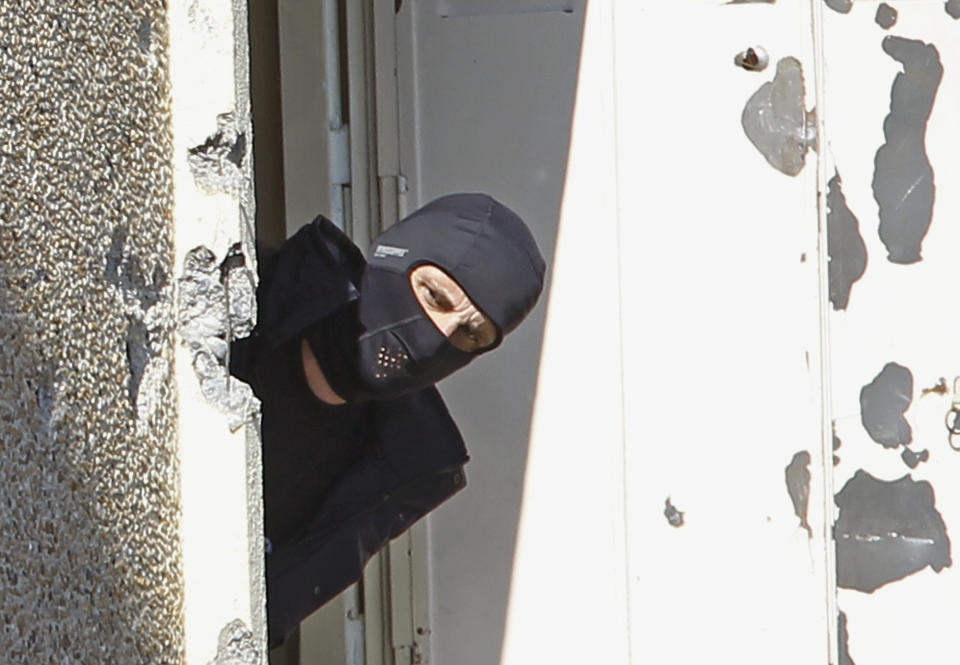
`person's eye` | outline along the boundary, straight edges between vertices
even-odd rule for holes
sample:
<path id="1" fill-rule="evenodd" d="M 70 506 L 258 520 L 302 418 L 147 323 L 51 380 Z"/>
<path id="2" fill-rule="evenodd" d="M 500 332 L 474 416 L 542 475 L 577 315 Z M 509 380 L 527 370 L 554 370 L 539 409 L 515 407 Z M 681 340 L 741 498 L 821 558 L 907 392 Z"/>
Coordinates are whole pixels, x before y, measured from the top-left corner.
<path id="1" fill-rule="evenodd" d="M 455 309 L 454 305 L 446 294 L 443 292 L 433 288 L 427 287 L 430 295 L 429 297 L 432 305 L 443 311 L 451 311 Z"/>
<path id="2" fill-rule="evenodd" d="M 423 287 L 424 298 L 428 304 L 434 307 L 439 307 L 439 296 L 437 292 L 432 288 L 428 286 Z"/>

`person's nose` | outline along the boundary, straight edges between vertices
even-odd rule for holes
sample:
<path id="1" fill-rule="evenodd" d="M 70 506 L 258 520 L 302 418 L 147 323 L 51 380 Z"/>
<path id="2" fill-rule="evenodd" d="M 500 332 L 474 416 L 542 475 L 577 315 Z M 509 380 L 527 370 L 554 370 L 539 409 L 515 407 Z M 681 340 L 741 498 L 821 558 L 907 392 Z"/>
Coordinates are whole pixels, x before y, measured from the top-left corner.
<path id="1" fill-rule="evenodd" d="M 447 317 L 445 317 L 440 329 L 444 335 L 449 338 L 461 327 L 468 326 L 476 311 L 473 307 L 457 312 L 449 312 Z"/>

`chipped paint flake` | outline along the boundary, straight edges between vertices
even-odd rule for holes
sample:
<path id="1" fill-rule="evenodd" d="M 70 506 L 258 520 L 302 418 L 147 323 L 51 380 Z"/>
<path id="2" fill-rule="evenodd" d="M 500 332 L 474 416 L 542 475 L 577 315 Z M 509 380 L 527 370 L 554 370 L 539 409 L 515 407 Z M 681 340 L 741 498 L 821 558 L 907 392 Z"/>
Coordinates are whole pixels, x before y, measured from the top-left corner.
<path id="1" fill-rule="evenodd" d="M 771 165 L 788 175 L 797 175 L 804 166 L 806 153 L 816 140 L 816 121 L 814 112 L 807 112 L 804 105 L 805 92 L 802 65 L 796 58 L 787 57 L 779 60 L 774 80 L 763 84 L 751 97 L 746 104 L 742 113 L 741 120 L 746 135 Z"/>
<path id="2" fill-rule="evenodd" d="M 672 503 L 669 497 L 668 497 L 665 502 L 664 514 L 669 524 L 675 527 L 681 527 L 684 523 L 684 513 L 678 510 Z"/>
<path id="3" fill-rule="evenodd" d="M 912 401 L 913 389 L 913 378 L 910 370 L 895 363 L 888 363 L 872 382 L 863 387 L 860 394 L 861 420 L 864 427 L 872 439 L 886 448 L 893 448 L 910 443 L 912 436 L 911 427 L 903 416 Z"/>
<path id="4" fill-rule="evenodd" d="M 873 191 L 879 207 L 880 220 L 879 235 L 888 251 L 888 259 L 893 263 L 910 264 L 921 260 L 921 244 L 931 222 L 934 198 L 934 174 L 925 150 L 925 137 L 928 121 L 943 73 L 943 69 L 937 49 L 931 44 L 895 36 L 888 36 L 881 43 L 885 52 L 903 65 L 903 71 L 897 74 L 892 86 L 890 112 L 884 122 L 885 144 L 876 152 Z"/>
<path id="5" fill-rule="evenodd" d="M 811 457 L 808 451 L 800 451 L 795 454 L 790 463 L 785 469 L 785 478 L 788 493 L 792 502 L 795 514 L 800 520 L 800 526 L 806 530 L 809 538 L 812 538 L 812 529 L 807 520 L 811 475 L 809 469 Z"/>
<path id="6" fill-rule="evenodd" d="M 960 0 L 948 0 L 945 4 L 945 9 L 946 13 L 954 19 L 960 19 Z"/>
<path id="7" fill-rule="evenodd" d="M 851 11 L 853 4 L 853 0 L 825 0 L 826 5 L 831 9 L 839 13 L 848 13 Z"/>
<path id="8" fill-rule="evenodd" d="M 838 615 L 838 643 L 839 665 L 856 665 L 849 653 L 849 647 L 848 643 L 849 639 L 847 624 L 847 615 L 841 610 Z"/>
<path id="9" fill-rule="evenodd" d="M 867 260 L 866 246 L 860 233 L 858 220 L 847 205 L 841 186 L 841 179 L 837 172 L 828 183 L 827 206 L 827 218 L 829 265 L 829 282 L 830 300 L 835 310 L 846 310 L 852 286 L 865 272 Z"/>
<path id="10" fill-rule="evenodd" d="M 882 481 L 859 469 L 834 498 L 840 513 L 834 528 L 837 551 L 837 583 L 841 587 L 870 593 L 882 586 L 917 572 L 928 566 L 937 572 L 951 565 L 950 545 L 943 519 L 936 509 L 933 488 L 927 481 L 914 481 L 909 474 L 895 481 Z"/>
<path id="11" fill-rule="evenodd" d="M 834 454 L 842 447 L 842 442 L 837 434 L 836 425 L 836 419 L 832 423 L 832 449 L 834 453 L 832 457 L 834 466 L 839 465 L 840 461 L 839 455 Z"/>
<path id="12" fill-rule="evenodd" d="M 886 31 L 896 24 L 898 18 L 898 14 L 897 10 L 884 2 L 878 6 L 875 16 L 875 22 Z"/>
<path id="13" fill-rule="evenodd" d="M 921 451 L 916 452 L 905 446 L 901 454 L 901 458 L 903 461 L 909 468 L 914 469 L 922 462 L 928 461 L 929 457 L 929 450 L 925 449 Z"/>
<path id="14" fill-rule="evenodd" d="M 179 334 L 183 343 L 193 354 L 192 364 L 204 397 L 227 416 L 231 431 L 237 430 L 257 410 L 257 401 L 248 385 L 230 376 L 227 371 L 229 340 L 250 335 L 255 321 L 255 303 L 253 279 L 244 262 L 236 260 L 236 253 L 230 253 L 218 264 L 215 253 L 205 247 L 201 246 L 189 251 L 184 260 L 184 271 L 179 280 L 177 309 Z"/>

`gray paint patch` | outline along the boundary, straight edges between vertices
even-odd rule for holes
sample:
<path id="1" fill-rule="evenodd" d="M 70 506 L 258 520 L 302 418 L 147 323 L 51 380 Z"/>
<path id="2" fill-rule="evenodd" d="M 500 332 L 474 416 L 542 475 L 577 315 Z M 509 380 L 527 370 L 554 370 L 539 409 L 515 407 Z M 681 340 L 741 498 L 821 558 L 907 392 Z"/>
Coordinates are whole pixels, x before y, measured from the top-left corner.
<path id="1" fill-rule="evenodd" d="M 826 5 L 830 8 L 840 13 L 848 13 L 851 11 L 853 4 L 852 0 L 825 0 Z"/>
<path id="2" fill-rule="evenodd" d="M 804 104 L 804 81 L 801 63 L 795 58 L 787 57 L 779 60 L 773 81 L 764 83 L 748 100 L 742 113 L 741 120 L 746 135 L 771 165 L 789 175 L 797 175 L 803 167 L 807 150 L 816 142 L 816 126 L 815 113 L 806 111 Z"/>
<path id="3" fill-rule="evenodd" d="M 726 4 L 730 5 L 737 4 L 746 4 L 759 3 L 774 4 L 776 0 L 731 0 Z"/>
<path id="4" fill-rule="evenodd" d="M 838 639 L 839 665 L 856 665 L 850 656 L 848 643 L 849 639 L 847 625 L 847 618 L 844 612 L 840 611 L 838 615 Z"/>
<path id="5" fill-rule="evenodd" d="M 260 650 L 251 630 L 239 619 L 235 619 L 222 629 L 219 635 L 217 653 L 213 660 L 209 661 L 208 665 L 261 665 L 263 661 Z"/>
<path id="6" fill-rule="evenodd" d="M 830 300 L 835 310 L 843 310 L 847 308 L 851 287 L 865 272 L 867 260 L 866 246 L 860 233 L 858 220 L 847 205 L 841 186 L 841 179 L 837 172 L 828 183 L 827 208 Z"/>
<path id="7" fill-rule="evenodd" d="M 888 363 L 872 382 L 863 387 L 860 394 L 861 420 L 864 427 L 872 439 L 886 448 L 893 448 L 910 443 L 912 437 L 911 428 L 903 416 L 912 401 L 913 387 L 913 378 L 910 370 L 895 363 Z"/>
<path id="8" fill-rule="evenodd" d="M 188 162 L 198 187 L 209 194 L 222 193 L 237 193 L 244 180 L 244 162 L 248 148 L 245 133 L 239 129 L 233 112 L 217 115 L 217 131 L 202 144 L 189 149 Z"/>
<path id="9" fill-rule="evenodd" d="M 835 419 L 832 423 L 832 449 L 834 453 L 839 450 L 842 445 L 842 441 L 838 436 L 836 432 L 836 423 Z M 833 456 L 833 465 L 836 466 L 840 463 L 840 458 L 835 454 Z"/>
<path id="10" fill-rule="evenodd" d="M 885 144 L 876 152 L 873 191 L 879 207 L 880 220 L 879 235 L 888 251 L 888 259 L 893 263 L 907 264 L 921 261 L 921 244 L 931 222 L 935 188 L 933 171 L 925 150 L 925 137 L 927 125 L 943 72 L 938 51 L 933 45 L 896 36 L 887 36 L 882 43 L 884 51 L 903 66 L 903 71 L 897 74 L 892 87 L 890 111 L 884 122 Z"/>
<path id="11" fill-rule="evenodd" d="M 922 462 L 928 461 L 929 457 L 929 450 L 925 449 L 919 452 L 915 452 L 909 448 L 905 446 L 901 454 L 901 458 L 909 468 L 914 469 Z"/>
<path id="12" fill-rule="evenodd" d="M 898 14 L 897 10 L 886 3 L 881 3 L 878 7 L 875 17 L 875 22 L 884 29 L 889 29 L 895 25 L 898 18 Z"/>
<path id="13" fill-rule="evenodd" d="M 664 514 L 669 524 L 675 527 L 683 526 L 684 522 L 684 513 L 678 510 L 671 502 L 670 498 L 668 497 L 665 502 Z"/>
<path id="14" fill-rule="evenodd" d="M 230 429 L 235 432 L 257 410 L 257 403 L 249 386 L 230 376 L 227 369 L 230 340 L 249 335 L 254 325 L 256 315 L 253 278 L 245 263 L 236 259 L 239 248 L 233 247 L 223 261 L 218 264 L 215 254 L 206 247 L 200 246 L 188 252 L 184 260 L 184 272 L 180 278 L 177 305 L 178 330 L 182 341 L 193 353 L 193 368 L 200 384 L 201 391 L 205 398 L 227 416 Z"/>
<path id="15" fill-rule="evenodd" d="M 840 514 L 833 530 L 837 548 L 837 582 L 839 586 L 869 593 L 890 582 L 901 579 L 928 566 L 937 572 L 951 565 L 950 544 L 942 518 L 936 509 L 933 488 L 926 481 L 915 481 L 908 475 L 894 481 L 882 481 L 860 469 L 834 498 Z"/>
<path id="16" fill-rule="evenodd" d="M 788 493 L 792 502 L 795 514 L 800 520 L 800 526 L 806 530 L 810 538 L 812 538 L 812 530 L 807 520 L 811 475 L 809 469 L 811 458 L 807 451 L 800 451 L 795 454 L 790 463 L 785 469 L 785 478 Z"/>
<path id="17" fill-rule="evenodd" d="M 945 3 L 945 10 L 948 15 L 955 19 L 960 19 L 960 0 L 950 0 Z"/>

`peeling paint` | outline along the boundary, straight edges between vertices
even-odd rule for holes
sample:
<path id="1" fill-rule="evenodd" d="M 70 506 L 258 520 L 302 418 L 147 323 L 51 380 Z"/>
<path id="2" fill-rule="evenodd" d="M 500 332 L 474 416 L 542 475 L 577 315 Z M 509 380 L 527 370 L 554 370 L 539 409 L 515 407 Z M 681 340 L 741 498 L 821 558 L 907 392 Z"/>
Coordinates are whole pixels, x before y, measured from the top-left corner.
<path id="1" fill-rule="evenodd" d="M 841 610 L 838 615 L 838 645 L 839 665 L 856 665 L 849 653 L 849 639 L 846 614 Z"/>
<path id="2" fill-rule="evenodd" d="M 837 434 L 836 427 L 836 419 L 832 423 L 832 449 L 834 453 L 841 448 L 842 444 L 841 440 Z M 840 464 L 840 458 L 835 453 L 833 456 L 833 465 L 836 466 Z"/>
<path id="3" fill-rule="evenodd" d="M 925 449 L 919 452 L 915 452 L 908 447 L 905 446 L 901 454 L 901 458 L 909 468 L 914 469 L 922 462 L 928 461 L 929 457 L 929 450 Z"/>
<path id="4" fill-rule="evenodd" d="M 960 19 L 960 0 L 949 0 L 945 4 L 945 12 L 949 15 L 954 19 Z"/>
<path id="5" fill-rule="evenodd" d="M 938 383 L 932 387 L 921 389 L 921 398 L 929 394 L 936 394 L 942 396 L 948 394 L 948 386 L 944 377 L 940 377 Z"/>
<path id="6" fill-rule="evenodd" d="M 785 478 L 788 493 L 792 502 L 795 514 L 800 520 L 800 526 L 806 530 L 809 538 L 812 538 L 812 529 L 807 520 L 811 475 L 809 469 L 811 457 L 808 451 L 800 451 L 795 454 L 790 463 L 785 469 Z"/>
<path id="7" fill-rule="evenodd" d="M 853 283 L 860 279 L 866 270 L 867 258 L 866 246 L 860 233 L 858 220 L 847 205 L 843 192 L 840 175 L 836 172 L 828 184 L 827 205 L 827 221 L 829 264 L 829 282 L 830 300 L 835 310 L 845 310 L 848 304 L 850 293 Z"/>
<path id="8" fill-rule="evenodd" d="M 748 138 L 772 166 L 789 175 L 797 175 L 803 167 L 807 151 L 816 141 L 816 112 L 806 112 L 804 104 L 804 81 L 801 63 L 795 58 L 787 57 L 779 60 L 773 81 L 764 83 L 746 103 L 741 118 L 742 125 Z"/>
<path id="9" fill-rule="evenodd" d="M 883 50 L 904 67 L 897 75 L 892 86 L 890 112 L 884 122 L 885 143 L 876 152 L 873 191 L 879 207 L 880 220 L 879 235 L 888 251 L 888 259 L 893 263 L 910 264 L 921 260 L 921 244 L 931 222 L 935 190 L 934 175 L 925 150 L 925 137 L 927 125 L 943 72 L 938 50 L 931 44 L 890 35 L 882 41 Z"/>
<path id="10" fill-rule="evenodd" d="M 937 572 L 951 565 L 949 541 L 941 515 L 936 509 L 933 488 L 927 481 L 914 481 L 909 474 L 895 481 L 882 481 L 860 469 L 834 498 L 840 512 L 834 530 L 837 552 L 837 582 L 839 586 L 869 593 L 886 584 L 917 572 L 928 566 Z"/>
<path id="11" fill-rule="evenodd" d="M 912 401 L 913 387 L 913 378 L 910 370 L 895 363 L 888 363 L 872 382 L 862 387 L 860 395 L 861 420 L 865 429 L 873 440 L 887 448 L 893 448 L 910 443 L 912 436 L 911 427 L 903 416 Z"/>
<path id="12" fill-rule="evenodd" d="M 886 30 L 891 28 L 896 24 L 898 17 L 898 11 L 885 2 L 879 5 L 875 17 L 875 22 L 881 27 Z"/>
<path id="13" fill-rule="evenodd" d="M 261 651 L 258 647 L 252 632 L 241 619 L 236 619 L 223 628 L 219 635 L 217 653 L 213 660 L 209 661 L 208 665 L 262 665 Z"/>
<path id="14" fill-rule="evenodd" d="M 189 251 L 184 260 L 184 271 L 179 280 L 178 303 L 178 330 L 183 343 L 194 353 L 192 365 L 199 382 L 201 391 L 206 400 L 227 416 L 230 429 L 235 432 L 257 410 L 257 403 L 249 386 L 228 375 L 227 366 L 230 340 L 249 335 L 254 325 L 256 315 L 253 278 L 244 261 L 237 261 L 236 256 L 239 249 L 235 246 L 219 264 L 215 254 L 203 245 Z"/>
<path id="15" fill-rule="evenodd" d="M 198 187 L 208 194 L 222 193 L 235 194 L 243 182 L 244 172 L 242 168 L 246 158 L 247 144 L 245 133 L 239 129 L 233 112 L 217 115 L 217 131 L 208 137 L 204 143 L 189 149 L 188 162 Z"/>
<path id="16" fill-rule="evenodd" d="M 837 12 L 846 14 L 851 11 L 853 4 L 852 0 L 824 0 L 827 6 Z"/>
<path id="17" fill-rule="evenodd" d="M 678 510 L 671 502 L 670 498 L 668 497 L 665 502 L 664 514 L 669 524 L 675 527 L 683 526 L 684 522 L 684 513 Z"/>

